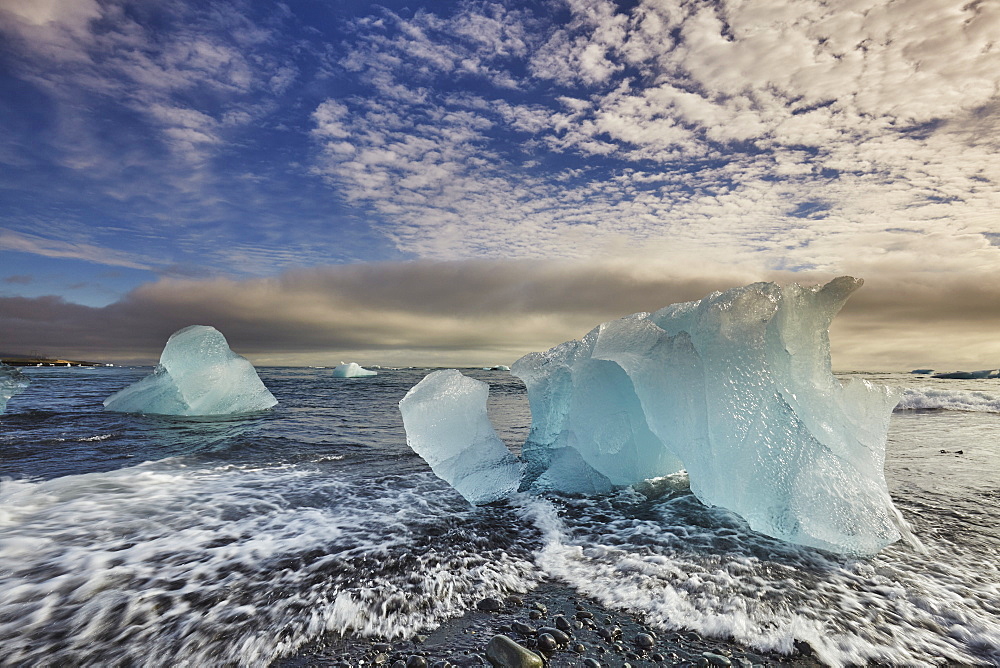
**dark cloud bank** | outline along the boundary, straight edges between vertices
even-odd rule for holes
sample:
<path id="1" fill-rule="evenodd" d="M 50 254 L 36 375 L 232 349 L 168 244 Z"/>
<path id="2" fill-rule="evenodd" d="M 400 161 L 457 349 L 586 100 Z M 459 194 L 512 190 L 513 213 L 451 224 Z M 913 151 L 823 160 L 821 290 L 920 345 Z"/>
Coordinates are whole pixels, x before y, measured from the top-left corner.
<path id="1" fill-rule="evenodd" d="M 243 280 L 163 280 L 141 286 L 116 303 L 98 309 L 71 303 L 55 297 L 0 297 L 0 350 L 11 352 L 40 351 L 45 354 L 115 362 L 154 362 L 169 334 L 189 324 L 212 324 L 226 335 L 234 349 L 261 364 L 327 364 L 352 359 L 384 364 L 451 365 L 510 362 L 523 354 L 578 337 L 600 322 L 638 311 L 654 310 L 670 303 L 698 299 L 711 292 L 764 279 L 807 284 L 825 282 L 833 275 L 721 273 L 715 270 L 704 276 L 649 267 L 640 262 L 612 261 L 585 264 L 556 262 L 474 260 L 457 262 L 415 262 L 348 265 L 293 271 L 274 278 Z M 1000 282 L 972 278 L 901 275 L 869 281 L 848 303 L 831 330 L 836 369 L 985 368 L 1000 363 L 1000 347 L 994 335 L 1000 325 Z"/>

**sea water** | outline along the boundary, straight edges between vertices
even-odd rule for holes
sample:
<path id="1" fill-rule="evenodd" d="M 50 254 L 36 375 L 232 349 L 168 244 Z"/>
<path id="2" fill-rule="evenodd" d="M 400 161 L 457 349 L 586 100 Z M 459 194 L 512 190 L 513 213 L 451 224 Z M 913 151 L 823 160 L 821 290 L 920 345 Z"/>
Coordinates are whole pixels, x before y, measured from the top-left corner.
<path id="1" fill-rule="evenodd" d="M 609 606 L 631 611 L 653 626 L 734 639 L 757 649 L 791 652 L 796 640 L 808 642 L 826 664 L 1000 665 L 1000 380 L 938 380 L 906 374 L 866 374 L 868 380 L 909 388 L 889 428 L 886 472 L 892 497 L 927 551 L 898 543 L 867 559 L 844 557 L 754 534 L 737 515 L 699 503 L 681 476 L 596 497 L 517 495 L 510 503 L 473 508 L 407 448 L 397 403 L 428 370 L 386 370 L 371 378 L 335 379 L 329 369 L 262 368 L 259 375 L 280 403 L 269 411 L 233 417 L 190 418 L 104 412 L 101 401 L 149 372 L 148 368 L 30 368 L 31 386 L 10 401 L 0 427 L 0 665 L 219 665 L 267 665 L 332 632 L 363 636 L 406 637 L 466 612 L 483 598 L 528 591 L 547 578 Z M 516 451 L 531 426 L 524 386 L 506 371 L 466 370 L 466 374 L 490 384 L 489 412 L 499 436 Z"/>

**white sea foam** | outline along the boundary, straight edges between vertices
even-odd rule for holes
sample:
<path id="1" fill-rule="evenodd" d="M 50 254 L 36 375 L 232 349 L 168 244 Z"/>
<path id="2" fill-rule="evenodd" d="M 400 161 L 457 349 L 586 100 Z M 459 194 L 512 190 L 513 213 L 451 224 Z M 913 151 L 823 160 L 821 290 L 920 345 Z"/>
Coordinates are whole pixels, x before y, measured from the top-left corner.
<path id="1" fill-rule="evenodd" d="M 895 410 L 899 411 L 906 410 L 932 409 L 1000 413 L 1000 396 L 980 391 L 938 389 L 935 388 L 904 389 L 903 396 Z"/>
<path id="2" fill-rule="evenodd" d="M 1000 657 L 1000 636 L 995 617 L 998 601 L 996 569 L 988 557 L 952 544 L 931 545 L 929 557 L 915 554 L 905 546 L 892 546 L 872 560 L 854 559 L 781 543 L 750 531 L 744 522 L 728 511 L 704 508 L 689 494 L 673 494 L 651 503 L 630 491 L 602 500 L 552 500 L 520 498 L 521 512 L 542 531 L 543 548 L 537 554 L 537 564 L 547 574 L 612 607 L 637 613 L 647 622 L 665 630 L 690 629 L 709 636 L 731 638 L 762 651 L 793 652 L 795 641 L 807 641 L 821 662 L 831 666 L 864 665 L 877 661 L 898 665 L 980 664 L 983 657 L 968 655 L 968 647 L 984 648 L 988 657 Z M 627 508 L 645 508 L 641 515 Z"/>
<path id="3" fill-rule="evenodd" d="M 108 473 L 69 476 L 43 482 L 5 480 L 0 485 L 0 644 L 4 649 L 0 665 L 219 665 L 263 665 L 328 631 L 395 637 L 410 634 L 465 611 L 475 600 L 531 587 L 535 571 L 527 550 L 519 558 L 464 533 L 472 514 L 492 511 L 470 509 L 430 474 L 367 477 L 362 484 L 316 464 L 308 466 L 189 468 L 180 460 L 166 460 Z"/>

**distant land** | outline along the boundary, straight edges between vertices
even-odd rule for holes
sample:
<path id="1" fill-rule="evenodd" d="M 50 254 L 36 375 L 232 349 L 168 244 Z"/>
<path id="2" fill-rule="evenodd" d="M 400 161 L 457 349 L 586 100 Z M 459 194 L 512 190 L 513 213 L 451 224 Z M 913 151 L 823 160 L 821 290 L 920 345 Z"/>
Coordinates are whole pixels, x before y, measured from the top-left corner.
<path id="1" fill-rule="evenodd" d="M 0 356 L 0 362 L 7 365 L 24 367 L 31 366 L 105 366 L 104 363 L 76 360 L 72 360 L 43 357 L 28 357 L 11 355 L 13 356 Z"/>

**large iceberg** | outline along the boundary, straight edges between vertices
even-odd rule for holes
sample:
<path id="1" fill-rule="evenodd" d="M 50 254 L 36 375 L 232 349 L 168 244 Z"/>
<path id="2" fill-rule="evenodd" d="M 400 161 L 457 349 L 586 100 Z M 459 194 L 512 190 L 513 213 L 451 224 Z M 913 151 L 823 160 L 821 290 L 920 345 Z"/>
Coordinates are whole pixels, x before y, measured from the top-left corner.
<path id="1" fill-rule="evenodd" d="M 351 362 L 349 363 L 342 363 L 334 368 L 333 372 L 333 376 L 337 378 L 343 378 L 366 377 L 376 376 L 378 372 L 361 367 L 358 363 Z"/>
<path id="2" fill-rule="evenodd" d="M 11 398 L 24 390 L 29 384 L 29 378 L 17 369 L 0 362 L 0 414 L 4 414 L 7 403 Z"/>
<path id="3" fill-rule="evenodd" d="M 104 406 L 111 411 L 187 416 L 210 416 L 252 412 L 270 408 L 279 403 L 262 382 L 250 362 L 230 349 L 224 336 L 211 326 L 195 325 L 179 330 L 170 336 L 161 354 L 159 364 L 150 375 L 110 396 L 104 402 Z"/>
<path id="4" fill-rule="evenodd" d="M 533 424 L 521 455 L 526 470 L 520 487 L 575 492 L 600 491 L 686 470 L 695 496 L 708 505 L 725 507 L 741 515 L 755 531 L 792 542 L 840 552 L 871 554 L 900 538 L 901 520 L 890 499 L 884 477 L 885 443 L 891 411 L 900 397 L 895 391 L 855 378 L 844 384 L 831 374 L 828 329 L 833 318 L 862 280 L 842 276 L 821 287 L 760 283 L 713 294 L 700 301 L 670 305 L 654 313 L 640 313 L 600 325 L 581 339 L 523 357 L 513 365 L 513 373 L 526 383 Z M 432 437 L 415 433 L 405 421 L 408 442 L 435 442 Z M 442 400 L 438 418 L 443 421 L 453 406 Z M 480 486 L 488 489 L 492 481 L 482 476 Z M 424 392 L 425 403 L 435 401 Z"/>
<path id="5" fill-rule="evenodd" d="M 456 370 L 443 370 L 431 373 L 409 391 L 399 403 L 409 446 L 429 464 L 435 474 L 450 484 L 471 503 L 479 505 L 505 498 L 517 490 L 521 482 L 523 466 L 495 433 L 487 415 L 488 384 L 465 376 Z"/>

